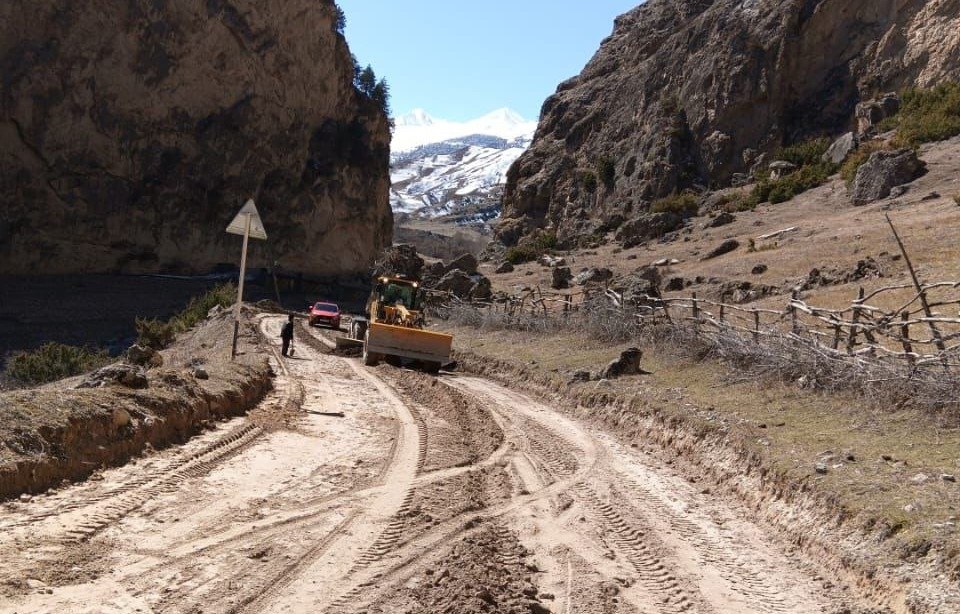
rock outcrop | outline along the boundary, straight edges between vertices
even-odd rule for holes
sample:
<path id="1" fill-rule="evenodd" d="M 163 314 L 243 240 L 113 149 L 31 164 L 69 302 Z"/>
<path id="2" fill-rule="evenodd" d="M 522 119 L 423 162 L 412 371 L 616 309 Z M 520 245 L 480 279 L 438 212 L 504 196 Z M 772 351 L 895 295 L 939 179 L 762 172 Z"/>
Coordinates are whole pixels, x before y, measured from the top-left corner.
<path id="1" fill-rule="evenodd" d="M 857 129 L 857 104 L 912 85 L 929 86 L 960 76 L 960 0 L 652 0 L 616 19 L 614 30 L 580 75 L 563 83 L 544 104 L 533 145 L 509 170 L 498 239 L 509 246 L 538 228 L 551 229 L 563 245 L 591 235 L 616 214 L 628 219 L 642 215 L 654 199 L 687 190 L 726 185 L 771 161 L 770 155 L 782 146 L 814 136 L 843 134 Z"/>
<path id="2" fill-rule="evenodd" d="M 909 183 L 926 173 L 926 165 L 911 148 L 892 151 L 878 151 L 873 153 L 868 160 L 858 169 L 851 188 L 851 195 L 854 205 L 862 206 L 889 196 L 893 188 Z"/>
<path id="3" fill-rule="evenodd" d="M 0 4 L 0 198 L 0 273 L 133 272 L 198 272 L 239 258 L 240 239 L 223 231 L 246 198 L 255 198 L 270 239 L 252 242 L 250 264 L 331 277 L 366 272 L 379 250 L 391 242 L 392 218 L 388 203 L 390 126 L 381 107 L 355 89 L 353 61 L 343 36 L 336 31 L 337 13 L 333 0 L 291 0 L 269 3 L 246 0 L 134 0 L 120 3 L 103 0 L 8 0 Z"/>

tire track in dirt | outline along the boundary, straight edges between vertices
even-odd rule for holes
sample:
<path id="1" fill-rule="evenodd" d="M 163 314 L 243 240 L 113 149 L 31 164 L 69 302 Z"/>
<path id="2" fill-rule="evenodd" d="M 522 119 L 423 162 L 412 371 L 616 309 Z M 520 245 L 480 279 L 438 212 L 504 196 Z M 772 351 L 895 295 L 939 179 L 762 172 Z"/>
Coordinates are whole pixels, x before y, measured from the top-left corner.
<path id="1" fill-rule="evenodd" d="M 577 461 L 578 454 L 563 450 L 580 448 L 560 434 L 542 426 L 538 422 L 521 416 L 508 414 L 494 404 L 483 404 L 493 415 L 504 436 L 504 441 L 486 458 L 471 466 L 441 470 L 436 475 L 428 474 L 424 477 L 435 477 L 444 481 L 454 479 L 465 472 L 482 470 L 480 466 L 489 462 L 492 457 L 504 457 L 517 451 L 524 455 L 535 455 L 538 460 L 530 462 L 539 477 L 540 487 L 529 493 L 522 489 L 520 494 L 502 503 L 456 513 L 452 517 L 433 526 L 393 551 L 386 550 L 355 578 L 353 586 L 333 602 L 326 611 L 332 614 L 358 611 L 361 605 L 377 600 L 388 588 L 373 589 L 375 585 L 396 587 L 399 578 L 407 577 L 429 561 L 437 561 L 437 553 L 454 543 L 468 539 L 489 524 L 536 502 L 553 498 L 569 489 L 592 468 L 593 453 L 586 452 L 583 463 Z M 460 389 L 455 383 L 450 383 L 451 388 L 474 396 L 472 391 Z"/>
<path id="2" fill-rule="evenodd" d="M 605 501 L 587 484 L 579 484 L 573 488 L 582 503 L 597 515 L 604 530 L 619 551 L 625 554 L 627 559 L 639 575 L 639 581 L 648 591 L 659 596 L 658 610 L 664 613 L 681 614 L 687 612 L 712 613 L 712 609 L 702 604 L 699 595 L 693 595 L 681 585 L 677 571 L 670 566 L 645 543 L 646 531 L 628 523 L 612 504 Z"/>
<path id="3" fill-rule="evenodd" d="M 389 455 L 372 481 L 375 485 L 367 484 L 310 501 L 309 505 L 321 504 L 319 509 L 263 527 L 249 533 L 232 537 L 209 547 L 227 556 L 241 549 L 257 551 L 269 549 L 273 543 L 298 542 L 298 536 L 313 530 L 324 532 L 319 540 L 297 553 L 277 571 L 266 575 L 259 569 L 255 571 L 254 587 L 232 603 L 226 611 L 232 613 L 257 612 L 280 606 L 277 602 L 284 602 L 307 577 L 314 578 L 326 559 L 337 559 L 336 569 L 361 566 L 391 546 L 402 526 L 400 519 L 408 509 L 413 477 L 422 465 L 424 450 L 417 434 L 426 428 L 413 412 L 402 406 L 385 385 L 373 380 L 347 361 L 355 377 L 353 384 L 340 390 L 341 394 L 360 397 L 372 395 L 385 405 L 391 406 L 399 424 L 391 441 Z M 185 600 L 193 602 L 199 607 L 206 601 L 200 594 L 192 597 L 180 594 L 164 601 L 163 611 L 168 606 L 177 612 Z M 302 344 L 298 357 L 305 352 L 315 353 L 314 359 L 341 363 L 344 359 L 332 357 L 307 344 Z M 365 550 L 359 544 L 378 522 L 386 525 Z M 407 493 L 399 500 L 396 512 L 391 515 L 384 514 L 391 501 L 398 499 L 396 490 L 407 482 Z M 274 319 L 264 318 L 261 325 L 262 337 L 276 358 L 276 350 L 269 342 L 267 328 L 275 325 Z M 336 508 L 346 515 L 332 527 L 326 527 L 328 517 Z M 281 363 L 292 378 L 305 377 L 292 372 Z M 227 580 L 223 594 L 230 589 L 232 582 Z M 333 582 L 333 578 L 324 578 L 324 582 Z M 350 553 L 356 560 L 350 564 Z M 241 570 L 246 561 L 239 561 Z"/>
<path id="4" fill-rule="evenodd" d="M 370 497 L 359 508 L 347 524 L 339 525 L 324 539 L 329 546 L 312 553 L 287 573 L 271 579 L 270 586 L 283 586 L 286 590 L 281 594 L 271 589 L 265 596 L 230 612 L 258 612 L 267 607 L 299 611 L 309 602 L 313 611 L 347 593 L 344 587 L 350 585 L 350 578 L 377 562 L 396 545 L 402 535 L 413 494 L 414 480 L 423 467 L 426 451 L 426 425 L 415 409 L 406 403 L 381 379 L 356 364 L 354 360 L 338 359 L 346 361 L 357 377 L 358 381 L 368 383 L 366 395 L 373 393 L 382 403 L 391 407 L 399 423 L 393 453 L 382 473 L 383 486 L 368 493 Z M 335 569 L 332 575 L 327 568 Z"/>
<path id="5" fill-rule="evenodd" d="M 784 586 L 758 571 L 753 563 L 745 560 L 740 552 L 742 546 L 734 543 L 729 538 L 723 541 L 710 537 L 700 525 L 680 516 L 650 491 L 635 483 L 627 482 L 626 491 L 631 495 L 630 500 L 651 511 L 654 516 L 664 523 L 682 539 L 696 550 L 697 555 L 705 565 L 716 568 L 722 577 L 730 583 L 730 590 L 743 596 L 746 602 L 762 605 L 762 612 L 786 612 L 792 610 L 782 594 L 791 587 Z"/>
<path id="6" fill-rule="evenodd" d="M 623 557 L 636 573 L 643 607 L 656 606 L 661 613 L 702 612 L 806 613 L 832 602 L 829 595 L 809 595 L 815 584 L 798 585 L 794 579 L 805 574 L 785 557 L 776 555 L 753 533 L 727 534 L 704 513 L 694 512 L 696 503 L 679 504 L 688 497 L 682 488 L 672 493 L 669 480 L 654 477 L 657 470 L 645 466 L 646 473 L 634 475 L 625 469 L 643 463 L 619 446 L 594 438 L 571 421 L 550 416 L 553 410 L 523 395 L 476 377 L 454 378 L 450 384 L 488 399 L 502 415 L 512 411 L 523 438 L 517 445 L 531 465 L 550 480 L 570 476 L 582 459 L 585 439 L 598 448 L 596 469 L 567 492 L 592 520 L 584 528 L 572 523 L 566 526 L 588 539 L 599 539 Z M 592 525 L 599 531 L 595 538 L 581 530 Z M 760 557 L 749 555 L 756 547 L 766 554 Z M 643 595 L 652 595 L 654 603 L 648 603 Z M 708 500 L 698 499 L 699 503 L 710 507 Z M 579 449 L 576 456 L 572 461 L 569 453 Z M 645 485 L 644 476 L 656 485 Z M 665 499 L 669 490 L 672 505 Z"/>

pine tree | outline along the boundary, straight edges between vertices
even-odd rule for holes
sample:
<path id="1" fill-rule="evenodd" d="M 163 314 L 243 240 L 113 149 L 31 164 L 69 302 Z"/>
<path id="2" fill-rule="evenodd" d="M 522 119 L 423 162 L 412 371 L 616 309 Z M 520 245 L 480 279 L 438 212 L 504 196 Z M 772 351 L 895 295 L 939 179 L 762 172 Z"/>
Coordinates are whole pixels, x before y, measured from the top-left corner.
<path id="1" fill-rule="evenodd" d="M 344 11 L 340 6 L 336 6 L 336 12 L 335 31 L 343 36 L 346 26 L 346 16 Z"/>
<path id="2" fill-rule="evenodd" d="M 358 77 L 357 82 L 358 89 L 366 96 L 372 98 L 377 84 L 376 76 L 371 66 L 367 65 L 361 72 Z"/>
<path id="3" fill-rule="evenodd" d="M 355 87 L 359 89 L 359 80 L 362 69 L 355 55 L 351 52 L 351 57 L 353 68 L 353 82 Z"/>
<path id="4" fill-rule="evenodd" d="M 382 78 L 376 85 L 373 90 L 371 97 L 389 117 L 390 111 L 389 103 L 390 95 L 389 86 L 385 78 Z"/>

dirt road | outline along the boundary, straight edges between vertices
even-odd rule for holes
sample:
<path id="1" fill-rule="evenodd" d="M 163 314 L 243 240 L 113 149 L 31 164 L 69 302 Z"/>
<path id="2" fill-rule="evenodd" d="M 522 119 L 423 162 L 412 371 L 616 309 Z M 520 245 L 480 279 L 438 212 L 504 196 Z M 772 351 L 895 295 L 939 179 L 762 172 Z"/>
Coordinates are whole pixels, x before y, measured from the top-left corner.
<path id="1" fill-rule="evenodd" d="M 318 342 L 299 342 L 295 358 L 281 361 L 272 347 L 277 389 L 250 416 L 224 424 L 189 444 L 101 474 L 99 479 L 26 502 L 7 504 L 0 512 L 0 612 L 205 612 L 339 612 L 776 613 L 834 612 L 855 599 L 746 520 L 745 511 L 681 477 L 657 458 L 573 421 L 547 405 L 486 380 L 456 375 L 434 377 L 390 367 L 364 369 L 357 360 L 328 354 Z M 270 316 L 259 322 L 266 339 L 276 340 L 282 319 Z"/>

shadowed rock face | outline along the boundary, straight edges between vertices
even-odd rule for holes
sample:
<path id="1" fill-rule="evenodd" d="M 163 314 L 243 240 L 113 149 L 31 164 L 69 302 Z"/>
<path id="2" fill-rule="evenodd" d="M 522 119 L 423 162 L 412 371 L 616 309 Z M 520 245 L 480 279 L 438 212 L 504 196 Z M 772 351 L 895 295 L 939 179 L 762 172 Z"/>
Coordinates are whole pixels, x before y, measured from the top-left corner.
<path id="1" fill-rule="evenodd" d="M 536 228 L 552 227 L 562 242 L 594 232 L 607 218 L 636 216 L 654 199 L 685 188 L 727 184 L 734 173 L 748 171 L 766 153 L 811 135 L 838 134 L 853 129 L 856 103 L 908 85 L 930 86 L 946 79 L 960 79 L 960 0 L 652 0 L 617 19 L 613 32 L 579 76 L 561 84 L 556 93 L 545 101 L 533 145 L 509 170 L 499 237 L 507 245 Z"/>
<path id="2" fill-rule="evenodd" d="M 151 271 L 195 272 L 238 259 L 241 239 L 223 231 L 246 198 L 255 198 L 271 240 L 252 242 L 251 267 L 279 262 L 282 267 L 324 277 L 364 272 L 391 238 L 392 216 L 388 203 L 389 128 L 385 114 L 352 88 L 353 64 L 345 40 L 334 30 L 335 8 L 330 0 L 135 0 L 112 2 L 105 0 L 7 0 L 0 4 L 0 273 L 130 272 Z"/>

